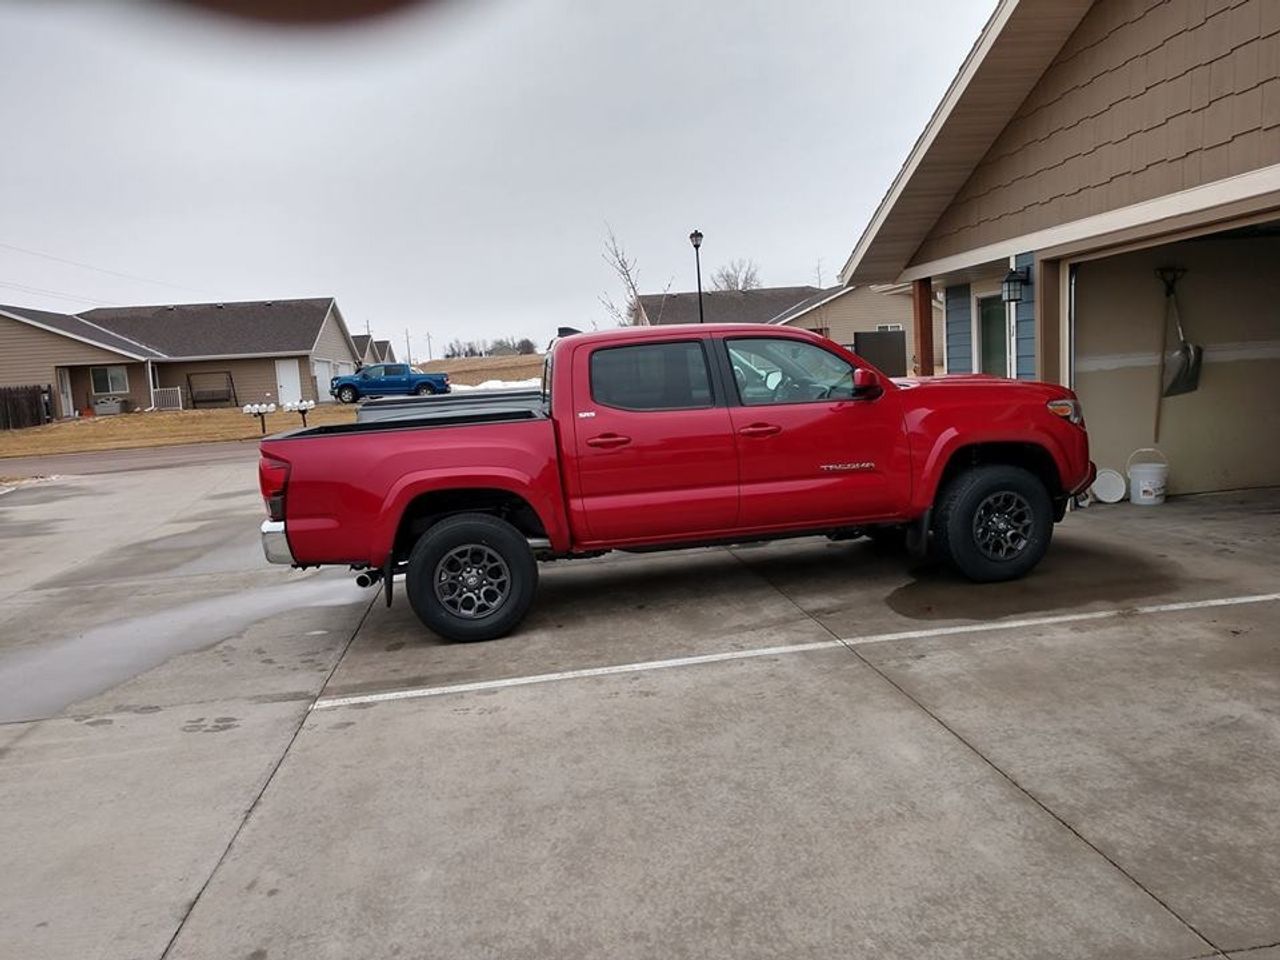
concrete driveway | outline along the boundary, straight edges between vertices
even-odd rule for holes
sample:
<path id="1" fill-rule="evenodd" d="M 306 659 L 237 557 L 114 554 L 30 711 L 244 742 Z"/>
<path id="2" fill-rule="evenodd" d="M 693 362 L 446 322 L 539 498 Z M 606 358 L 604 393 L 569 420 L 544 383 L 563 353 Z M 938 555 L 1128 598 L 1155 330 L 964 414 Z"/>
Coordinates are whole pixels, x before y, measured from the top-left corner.
<path id="1" fill-rule="evenodd" d="M 0 871 L 0 943 L 20 958 L 608 957 L 951 957 L 1280 958 L 1280 680 L 1279 491 L 1185 499 L 1158 508 L 1100 507 L 1071 515 L 1037 574 L 1020 583 L 976 587 L 859 544 L 818 540 L 547 565 L 536 610 L 517 636 L 483 645 L 444 644 L 422 630 L 404 604 L 388 609 L 341 574 L 267 569 L 257 554 L 253 450 L 242 456 L 70 477 L 0 496 L 0 820 L 5 824 L 5 870 Z"/>

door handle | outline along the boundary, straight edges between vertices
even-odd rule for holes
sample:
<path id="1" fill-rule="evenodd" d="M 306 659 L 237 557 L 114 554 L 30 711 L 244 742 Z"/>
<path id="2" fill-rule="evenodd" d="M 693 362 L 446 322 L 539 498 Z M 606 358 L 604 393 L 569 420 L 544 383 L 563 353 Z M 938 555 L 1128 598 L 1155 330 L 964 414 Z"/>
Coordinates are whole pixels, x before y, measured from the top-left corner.
<path id="1" fill-rule="evenodd" d="M 606 449 L 620 447 L 628 444 L 632 441 L 630 437 L 610 433 L 590 438 L 585 441 L 588 446 Z"/>
<path id="2" fill-rule="evenodd" d="M 781 432 L 782 428 L 776 424 L 758 423 L 753 423 L 739 430 L 740 435 L 748 437 L 763 437 L 775 435 Z"/>

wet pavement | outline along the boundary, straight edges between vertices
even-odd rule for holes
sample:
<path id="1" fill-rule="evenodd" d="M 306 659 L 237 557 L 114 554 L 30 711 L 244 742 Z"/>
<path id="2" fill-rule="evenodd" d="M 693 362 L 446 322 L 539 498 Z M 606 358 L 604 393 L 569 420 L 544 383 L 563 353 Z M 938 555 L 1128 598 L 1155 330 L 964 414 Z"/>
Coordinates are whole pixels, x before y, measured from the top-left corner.
<path id="1" fill-rule="evenodd" d="M 537 605 L 518 634 L 489 644 L 448 644 L 425 632 L 403 603 L 388 609 L 341 571 L 287 572 L 260 561 L 254 449 L 84 460 L 92 471 L 0 495 L 0 809 L 7 867 L 0 874 L 0 953 L 26 958 L 599 957 L 1114 957 L 1174 960 L 1231 954 L 1270 960 L 1280 936 L 1280 825 L 1273 813 L 1280 786 L 1279 490 L 1183 499 L 1158 508 L 1098 507 L 1067 518 L 1044 565 L 1023 582 L 979 587 L 860 542 L 799 541 L 544 565 Z"/>

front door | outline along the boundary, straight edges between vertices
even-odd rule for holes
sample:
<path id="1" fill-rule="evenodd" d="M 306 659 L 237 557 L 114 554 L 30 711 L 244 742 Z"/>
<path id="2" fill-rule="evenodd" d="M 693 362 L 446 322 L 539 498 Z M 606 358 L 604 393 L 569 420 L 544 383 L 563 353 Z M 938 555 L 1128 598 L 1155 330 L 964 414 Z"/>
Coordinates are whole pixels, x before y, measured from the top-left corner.
<path id="1" fill-rule="evenodd" d="M 313 365 L 313 376 L 315 383 L 317 398 L 323 402 L 330 400 L 329 387 L 332 376 L 332 366 L 329 360 L 314 360 Z"/>
<path id="2" fill-rule="evenodd" d="M 737 461 L 728 410 L 713 388 L 705 342 L 702 338 L 664 343 L 645 343 L 576 352 L 574 383 L 589 385 L 589 396 L 574 396 L 573 416 L 580 510 L 589 539 L 619 542 L 721 533 L 730 530 L 736 522 L 738 493 Z"/>
<path id="3" fill-rule="evenodd" d="M 56 369 L 60 404 L 60 417 L 71 417 L 74 413 L 74 405 L 69 370 L 63 366 Z"/>
<path id="4" fill-rule="evenodd" d="M 275 365 L 277 385 L 277 401 L 280 405 L 299 402 L 302 398 L 301 383 L 299 363 L 296 358 L 275 360 Z"/>
<path id="5" fill-rule="evenodd" d="M 778 337 L 727 339 L 725 344 L 742 405 L 730 407 L 739 456 L 740 490 L 739 526 L 746 528 L 815 526 L 890 517 L 901 512 L 911 492 L 893 479 L 909 475 L 909 457 L 896 396 L 890 393 L 874 398 L 853 398 L 853 364 L 828 350 L 807 342 Z"/>
<path id="6" fill-rule="evenodd" d="M 978 307 L 980 329 L 979 334 L 980 352 L 978 369 L 982 372 L 1001 377 L 1008 377 L 1008 331 L 1007 308 L 1000 296 L 979 298 Z"/>

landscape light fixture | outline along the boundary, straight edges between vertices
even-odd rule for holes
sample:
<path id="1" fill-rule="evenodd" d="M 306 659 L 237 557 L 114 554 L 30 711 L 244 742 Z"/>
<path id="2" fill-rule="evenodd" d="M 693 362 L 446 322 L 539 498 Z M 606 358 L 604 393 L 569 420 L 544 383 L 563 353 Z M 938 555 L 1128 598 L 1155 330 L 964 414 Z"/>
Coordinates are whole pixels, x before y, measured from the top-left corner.
<path id="1" fill-rule="evenodd" d="M 1017 303 L 1022 301 L 1024 296 L 1024 287 L 1030 284 L 1030 269 L 1020 270 L 1015 268 L 1010 270 L 1002 282 L 1001 293 L 1003 303 Z"/>
<path id="2" fill-rule="evenodd" d="M 695 229 L 688 237 L 695 251 L 695 258 L 697 281 L 699 323 L 704 323 L 703 302 L 700 263 L 700 247 L 704 236 L 700 230 Z"/>

